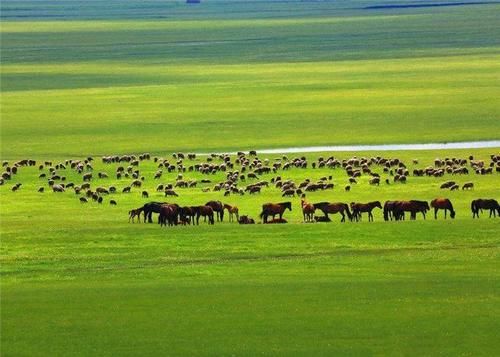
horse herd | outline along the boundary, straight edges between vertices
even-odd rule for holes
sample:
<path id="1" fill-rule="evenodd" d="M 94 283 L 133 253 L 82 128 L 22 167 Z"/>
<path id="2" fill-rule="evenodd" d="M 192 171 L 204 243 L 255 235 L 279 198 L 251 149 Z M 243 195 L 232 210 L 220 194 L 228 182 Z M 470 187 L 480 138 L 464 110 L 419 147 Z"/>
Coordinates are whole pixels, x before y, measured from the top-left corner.
<path id="1" fill-rule="evenodd" d="M 308 223 L 319 222 L 331 222 L 329 214 L 340 214 L 342 223 L 347 220 L 357 222 L 362 220 L 362 215 L 366 213 L 370 222 L 374 220 L 372 211 L 376 208 L 382 209 L 385 221 L 398 221 L 405 220 L 405 215 L 409 214 L 410 220 L 415 220 L 419 212 L 425 220 L 427 211 L 434 210 L 434 218 L 437 219 L 439 210 L 444 210 L 444 216 L 446 220 L 448 211 L 451 218 L 455 218 L 456 214 L 451 201 L 446 198 L 436 198 L 430 202 L 418 200 L 386 201 L 383 206 L 379 200 L 366 203 L 353 202 L 349 204 L 341 202 L 330 202 L 308 203 L 304 195 L 300 201 L 304 222 Z M 203 205 L 193 206 L 181 206 L 175 203 L 159 202 L 150 202 L 138 208 L 129 211 L 129 222 L 133 223 L 136 218 L 140 223 L 141 213 L 145 222 L 153 223 L 152 214 L 158 213 L 158 223 L 162 226 L 187 225 L 199 225 L 200 217 L 210 225 L 215 224 L 215 218 L 222 223 L 226 209 L 229 214 L 229 221 L 233 223 L 235 219 L 240 224 L 254 224 L 255 220 L 246 215 L 240 217 L 238 207 L 223 203 L 219 201 L 210 201 Z M 292 201 L 277 203 L 266 203 L 262 205 L 262 210 L 259 217 L 263 224 L 282 223 L 287 223 L 287 220 L 283 217 L 286 210 L 292 211 Z M 485 210 L 489 211 L 489 217 L 500 216 L 500 206 L 497 200 L 491 199 L 476 199 L 471 202 L 471 209 L 473 218 L 479 218 L 479 213 Z M 322 216 L 315 216 L 316 209 L 322 212 Z"/>

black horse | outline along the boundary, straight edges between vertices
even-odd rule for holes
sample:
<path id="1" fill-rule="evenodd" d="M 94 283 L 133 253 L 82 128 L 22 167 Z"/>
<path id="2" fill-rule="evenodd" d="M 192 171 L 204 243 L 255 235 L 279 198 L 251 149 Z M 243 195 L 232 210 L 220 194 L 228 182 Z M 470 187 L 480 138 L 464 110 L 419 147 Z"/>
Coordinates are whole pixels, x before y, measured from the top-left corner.
<path id="1" fill-rule="evenodd" d="M 483 209 L 491 211 L 490 212 L 489 217 L 491 218 L 492 214 L 495 218 L 497 212 L 500 218 L 500 207 L 499 202 L 493 199 L 476 199 L 471 202 L 471 210 L 473 214 L 473 218 L 479 218 L 479 212 L 483 210 Z"/>
<path id="2" fill-rule="evenodd" d="M 166 202 L 150 202 L 145 204 L 142 208 L 144 215 L 144 223 L 148 222 L 149 223 L 153 223 L 152 216 L 153 213 L 160 213 L 162 205 L 169 204 Z"/>

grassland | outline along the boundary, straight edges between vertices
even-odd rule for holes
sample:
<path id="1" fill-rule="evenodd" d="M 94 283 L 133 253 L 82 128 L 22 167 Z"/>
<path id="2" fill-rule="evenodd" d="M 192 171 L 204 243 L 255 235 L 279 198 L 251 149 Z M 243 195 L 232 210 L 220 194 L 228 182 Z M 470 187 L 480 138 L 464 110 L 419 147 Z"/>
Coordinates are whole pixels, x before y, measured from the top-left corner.
<path id="1" fill-rule="evenodd" d="M 342 170 L 290 170 L 282 176 L 298 181 L 333 174 L 335 190 L 308 194 L 309 201 L 365 201 L 393 199 L 431 199 L 444 194 L 452 200 L 458 213 L 455 220 L 384 222 L 378 210 L 374 222 L 316 224 L 302 224 L 296 197 L 286 226 L 242 226 L 228 223 L 161 229 L 155 224 L 128 224 L 127 211 L 146 202 L 135 189 L 131 194 L 115 194 L 118 206 L 81 204 L 73 193 L 37 193 L 38 186 L 47 186 L 36 168 L 22 168 L 14 180 L 0 188 L 1 355 L 57 356 L 80 355 L 433 355 L 495 355 L 500 348 L 498 340 L 500 306 L 499 233 L 498 219 L 471 220 L 469 206 L 471 198 L 498 197 L 499 175 L 452 177 L 460 183 L 471 180 L 477 185 L 473 192 L 442 192 L 439 183 L 450 178 L 410 178 L 408 184 L 370 187 L 365 176 L 348 193 L 341 189 L 348 180 Z M 312 145 L 434 142 L 499 139 L 500 32 L 497 3 L 435 8 L 367 9 L 374 1 L 202 1 L 201 6 L 186 6 L 183 1 L 4 0 L 0 5 L 0 88 L 0 157 L 10 161 L 27 158 L 56 161 L 95 155 L 148 152 L 165 157 L 176 151 L 207 152 Z M 180 191 L 179 204 L 198 204 L 217 198 L 239 206 L 242 213 L 257 217 L 262 202 L 283 200 L 277 190 L 267 189 L 255 197 L 200 192 L 212 184 Z M 408 162 L 418 157 L 420 168 L 432 163 L 436 155 L 487 158 L 499 149 L 431 152 L 387 152 Z M 140 166 L 151 201 L 164 199 L 154 188 L 154 163 L 143 162 Z M 112 178 L 92 182 L 122 188 L 126 183 Z M 375 152 L 333 154 L 338 157 L 373 156 Z M 96 163 L 94 169 L 112 174 L 115 167 Z M 80 183 L 82 177 L 67 169 L 67 181 Z M 24 184 L 17 193 L 9 190 L 16 181 Z M 161 182 L 174 182 L 174 174 L 165 174 Z M 198 173 L 186 173 L 187 178 L 201 179 Z M 215 183 L 224 177 L 219 174 L 210 177 Z"/>
<path id="2" fill-rule="evenodd" d="M 38 168 L 23 168 L 15 180 L 25 183 L 19 192 L 11 193 L 8 186 L 1 186 L 2 284 L 2 349 L 4 354 L 47 355 L 111 355 L 156 354 L 160 353 L 200 355 L 311 354 L 463 354 L 490 355 L 498 349 L 497 338 L 499 305 L 498 236 L 498 219 L 472 220 L 469 210 L 470 200 L 477 197 L 497 197 L 498 175 L 452 177 L 460 183 L 473 179 L 477 188 L 472 192 L 444 192 L 438 188 L 441 182 L 450 178 L 410 178 L 407 185 L 369 186 L 365 177 L 348 193 L 341 188 L 348 180 L 343 170 L 295 169 L 281 175 L 296 180 L 333 175 L 335 190 L 308 194 L 308 200 L 355 201 L 416 198 L 429 200 L 444 194 L 452 200 L 458 213 L 455 220 L 432 219 L 401 222 L 383 222 L 381 212 L 375 212 L 375 222 L 341 224 L 337 216 L 331 224 L 302 224 L 297 199 L 293 199 L 294 210 L 285 214 L 292 224 L 283 226 L 243 226 L 227 223 L 162 229 L 156 224 L 127 224 L 127 210 L 149 201 L 140 196 L 141 189 L 151 192 L 150 200 L 163 200 L 162 194 L 153 191 L 159 181 L 151 179 L 157 165 L 143 161 L 139 168 L 146 178 L 144 188 L 106 198 L 103 205 L 92 203 L 83 206 L 73 193 L 36 193 L 36 189 L 46 181 L 38 179 Z M 212 198 L 239 205 L 242 213 L 256 217 L 264 201 L 283 201 L 277 189 L 265 189 L 260 196 L 222 196 L 221 192 L 201 193 L 202 186 L 195 189 L 179 189 L 179 204 L 201 204 Z M 389 157 L 397 155 L 406 162 L 418 157 L 420 168 L 432 163 L 437 152 L 386 153 Z M 120 188 L 128 183 L 111 178 L 94 181 L 93 185 L 114 185 Z M 467 157 L 471 150 L 439 153 L 443 156 Z M 111 173 L 116 166 L 96 163 L 95 170 Z M 477 158 L 487 158 L 492 150 L 472 151 Z M 68 181 L 80 182 L 81 178 L 67 169 Z M 161 182 L 173 182 L 176 173 L 163 175 Z M 200 174 L 187 172 L 186 179 L 202 179 Z M 110 198 L 118 200 L 117 208 L 107 205 Z M 215 182 L 224 178 L 221 173 L 210 177 Z"/>
<path id="3" fill-rule="evenodd" d="M 499 28 L 494 4 L 440 9 L 366 10 L 364 2 L 352 2 L 352 9 L 332 2 L 310 5 L 314 13 L 305 12 L 303 5 L 281 3 L 282 17 L 268 17 L 264 3 L 255 3 L 256 13 L 261 9 L 261 17 L 246 18 L 248 4 L 233 4 L 235 13 L 229 18 L 214 17 L 213 10 L 227 5 L 217 2 L 209 8 L 201 7 L 197 11 L 206 12 L 202 21 L 195 13 L 166 20 L 145 18 L 118 20 L 111 15 L 103 19 L 66 18 L 43 21 L 31 17 L 23 21 L 2 21 L 1 109 L 2 113 L 1 149 L 3 157 L 12 158 L 25 155 L 45 157 L 166 150 L 206 151 L 332 144 L 435 142 L 498 139 L 499 84 Z M 298 12 L 291 18 L 285 14 L 293 8 Z"/>

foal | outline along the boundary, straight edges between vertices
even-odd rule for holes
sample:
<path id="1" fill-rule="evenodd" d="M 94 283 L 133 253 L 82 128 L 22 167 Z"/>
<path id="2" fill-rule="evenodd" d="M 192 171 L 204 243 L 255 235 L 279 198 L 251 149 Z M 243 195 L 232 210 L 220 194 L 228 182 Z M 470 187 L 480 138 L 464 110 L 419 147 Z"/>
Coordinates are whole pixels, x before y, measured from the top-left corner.
<path id="1" fill-rule="evenodd" d="M 224 209 L 228 209 L 227 210 L 229 214 L 229 221 L 232 222 L 233 222 L 233 215 L 237 216 L 236 217 L 236 220 L 239 221 L 239 210 L 237 206 L 232 206 L 228 204 L 224 204 Z"/>

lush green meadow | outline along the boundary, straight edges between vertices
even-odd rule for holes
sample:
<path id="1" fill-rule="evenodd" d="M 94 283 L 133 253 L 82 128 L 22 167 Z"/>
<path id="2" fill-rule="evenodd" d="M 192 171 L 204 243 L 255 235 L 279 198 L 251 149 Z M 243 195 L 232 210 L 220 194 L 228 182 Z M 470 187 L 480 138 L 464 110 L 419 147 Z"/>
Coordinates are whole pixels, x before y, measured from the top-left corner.
<path id="1" fill-rule="evenodd" d="M 384 222 L 380 210 L 375 211 L 375 222 L 340 223 L 337 215 L 332 223 L 303 224 L 298 198 L 293 198 L 293 211 L 284 214 L 291 224 L 243 226 L 228 222 L 196 226 L 161 228 L 156 224 L 127 223 L 128 210 L 151 200 L 164 200 L 162 193 L 155 192 L 156 184 L 175 181 L 176 173 L 166 174 L 159 180 L 153 180 L 156 164 L 145 161 L 138 166 L 145 178 L 144 186 L 127 194 L 118 193 L 106 198 L 102 205 L 95 203 L 81 204 L 74 193 L 35 192 L 47 182 L 38 178 L 38 167 L 22 168 L 14 181 L 24 183 L 19 192 L 10 192 L 10 184 L 0 187 L 0 208 L 2 244 L 2 350 L 5 355 L 83 355 L 173 354 L 244 355 L 267 354 L 459 354 L 492 355 L 498 348 L 499 279 L 499 218 L 472 220 L 469 205 L 473 198 L 498 196 L 498 175 L 446 176 L 442 178 L 410 178 L 407 184 L 370 186 L 364 176 L 348 193 L 343 190 L 348 178 L 342 169 L 294 169 L 280 174 L 297 182 L 332 174 L 336 189 L 307 194 L 309 201 L 360 201 L 415 198 L 428 200 L 444 195 L 453 201 L 457 214 L 456 220 L 433 219 L 430 213 L 426 221 Z M 202 192 L 202 187 L 213 187 L 213 182 L 193 189 L 177 189 L 179 205 L 202 204 L 213 198 L 239 206 L 242 213 L 257 218 L 262 202 L 283 200 L 278 189 L 264 189 L 261 195 L 224 197 L 222 192 Z M 432 164 L 437 152 L 387 152 L 386 157 L 398 157 L 407 163 L 419 158 L 419 165 L 409 164 L 410 170 Z M 438 188 L 447 179 L 475 182 L 474 191 L 448 192 Z M 440 156 L 468 157 L 471 152 L 478 159 L 487 159 L 493 150 L 439 152 Z M 93 185 L 124 187 L 130 180 L 94 179 Z M 107 165 L 95 162 L 95 171 L 114 172 L 117 164 Z M 81 182 L 81 176 L 69 170 L 62 170 L 68 181 Z M 198 173 L 185 173 L 185 179 L 208 178 Z M 214 183 L 224 179 L 224 173 L 208 176 Z M 150 193 L 150 199 L 141 198 L 142 189 Z M 111 198 L 119 203 L 115 208 L 108 204 Z M 345 159 L 353 154 L 343 153 L 335 156 Z M 275 175 L 270 174 L 260 177 L 268 180 Z M 311 160 L 322 154 L 308 154 Z"/>
<path id="2" fill-rule="evenodd" d="M 381 211 L 375 211 L 375 222 L 343 223 L 303 224 L 298 198 L 293 198 L 293 211 L 285 214 L 290 224 L 241 226 L 228 222 L 197 226 L 161 228 L 156 224 L 132 224 L 127 222 L 127 211 L 151 200 L 164 200 L 155 185 L 175 181 L 175 174 L 165 174 L 159 181 L 152 178 L 157 166 L 151 162 L 141 162 L 140 171 L 146 177 L 143 188 L 106 197 L 104 204 L 81 204 L 74 192 L 52 193 L 36 167 L 22 168 L 13 180 L 0 187 L 1 356 L 130 355 L 482 355 L 497 355 L 500 307 L 499 218 L 472 220 L 469 201 L 479 197 L 499 198 L 499 174 L 411 178 L 406 185 L 369 186 L 366 175 L 348 192 L 342 190 L 348 179 L 343 170 L 295 169 L 278 174 L 297 181 L 333 175 L 335 190 L 307 194 L 310 201 L 361 201 L 450 197 L 457 211 L 456 220 L 433 219 L 384 223 Z M 216 152 L 308 145 L 416 143 L 500 139 L 500 30 L 497 3 L 473 1 L 440 7 L 374 8 L 374 1 L 264 1 L 210 0 L 191 6 L 176 0 L 87 0 L 7 0 L 0 2 L 0 158 L 11 162 L 27 158 L 57 161 L 96 156 L 95 171 L 108 171 L 110 179 L 95 179 L 92 184 L 122 188 L 131 181 L 114 179 L 115 165 L 102 165 L 100 155 L 148 152 L 168 158 L 175 151 Z M 213 183 L 179 191 L 178 204 L 202 204 L 214 198 L 239 206 L 241 213 L 257 218 L 262 202 L 284 200 L 277 189 L 264 189 L 261 195 L 224 197 L 222 192 L 201 192 L 225 177 L 221 172 L 209 177 Z M 458 156 L 486 159 L 498 149 L 478 150 L 305 154 L 311 161 L 320 155 L 341 157 L 382 155 L 401 158 L 411 170 L 432 164 L 435 157 Z M 475 182 L 475 190 L 450 192 L 438 188 L 447 179 Z M 69 182 L 81 183 L 82 177 L 69 169 L 62 172 Z M 189 171 L 184 177 L 199 180 L 206 177 Z M 17 181 L 23 184 L 17 193 L 10 190 Z M 142 189 L 149 191 L 150 199 L 140 198 Z M 118 201 L 116 208 L 109 205 L 110 197 Z M 401 0 L 397 5 L 410 5 L 416 2 Z M 44 185 L 46 193 L 35 192 Z"/>

